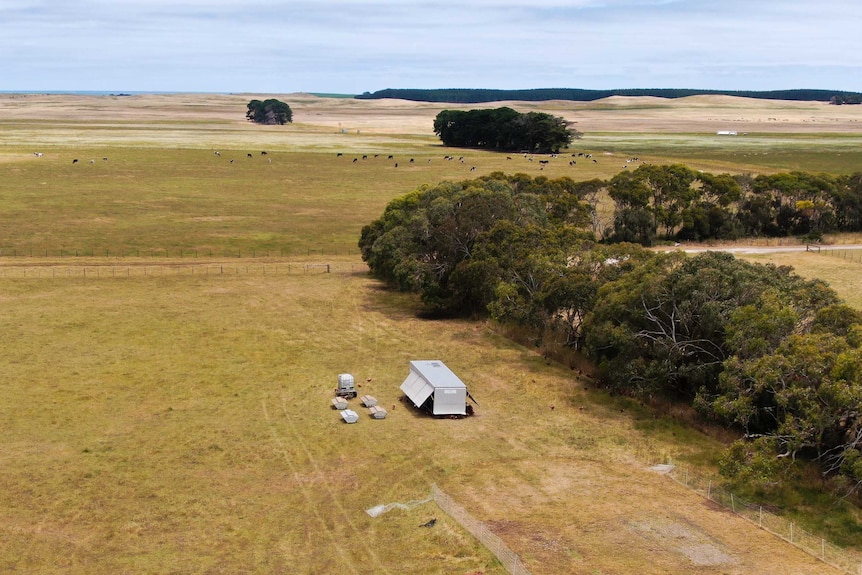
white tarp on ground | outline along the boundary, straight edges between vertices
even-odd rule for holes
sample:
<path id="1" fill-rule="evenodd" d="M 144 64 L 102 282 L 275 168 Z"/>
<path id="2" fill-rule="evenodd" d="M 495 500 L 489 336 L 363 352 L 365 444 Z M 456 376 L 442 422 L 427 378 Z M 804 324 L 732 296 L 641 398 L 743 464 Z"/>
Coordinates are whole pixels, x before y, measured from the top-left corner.
<path id="1" fill-rule="evenodd" d="M 366 510 L 366 513 L 373 518 L 374 518 L 393 509 L 397 509 L 408 510 L 412 508 L 429 502 L 433 500 L 433 494 L 422 500 L 411 501 L 406 503 L 398 503 L 398 502 L 386 504 L 381 504 L 373 507 Z"/>

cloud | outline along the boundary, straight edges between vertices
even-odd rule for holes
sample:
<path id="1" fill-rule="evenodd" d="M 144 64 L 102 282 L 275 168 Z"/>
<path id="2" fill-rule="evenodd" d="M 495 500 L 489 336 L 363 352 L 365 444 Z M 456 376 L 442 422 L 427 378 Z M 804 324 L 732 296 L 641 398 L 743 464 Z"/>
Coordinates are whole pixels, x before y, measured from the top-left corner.
<path id="1" fill-rule="evenodd" d="M 862 11 L 851 9 L 847 0 L 825 0 L 815 3 L 792 0 L 540 0 L 438 0 L 434 2 L 397 0 L 352 0 L 283 2 L 270 0 L 72 0 L 63 3 L 46 0 L 5 0 L 0 8 L 0 51 L 22 55 L 4 66 L 0 89 L 73 88 L 96 82 L 113 85 L 106 89 L 247 91 L 269 86 L 271 91 L 360 91 L 391 87 L 685 87 L 741 89 L 769 82 L 772 89 L 796 86 L 861 89 L 862 56 L 855 36 L 862 25 Z"/>

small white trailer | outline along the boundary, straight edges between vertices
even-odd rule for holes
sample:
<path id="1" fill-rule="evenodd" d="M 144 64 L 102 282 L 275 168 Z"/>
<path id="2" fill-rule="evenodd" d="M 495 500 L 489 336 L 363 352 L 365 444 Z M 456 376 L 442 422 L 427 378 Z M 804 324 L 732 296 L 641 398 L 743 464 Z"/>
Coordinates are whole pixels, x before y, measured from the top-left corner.
<path id="1" fill-rule="evenodd" d="M 399 388 L 417 408 L 424 409 L 435 415 L 445 415 L 464 416 L 468 414 L 467 399 L 469 395 L 466 385 L 440 360 L 421 360 L 409 362 L 409 374 Z"/>
<path id="2" fill-rule="evenodd" d="M 337 381 L 339 386 L 334 390 L 337 397 L 345 397 L 349 399 L 357 397 L 357 392 L 354 386 L 354 376 L 348 373 L 343 373 L 338 375 Z"/>

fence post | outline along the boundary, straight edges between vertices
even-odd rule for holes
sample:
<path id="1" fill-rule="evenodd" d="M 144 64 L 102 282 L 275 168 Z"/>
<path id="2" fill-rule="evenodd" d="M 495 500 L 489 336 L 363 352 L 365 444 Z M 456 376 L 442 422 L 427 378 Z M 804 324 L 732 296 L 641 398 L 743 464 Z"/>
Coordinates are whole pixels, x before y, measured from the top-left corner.
<path id="1" fill-rule="evenodd" d="M 735 513 L 735 508 L 734 497 L 732 493 L 730 495 L 731 503 L 731 507 L 733 512 Z"/>

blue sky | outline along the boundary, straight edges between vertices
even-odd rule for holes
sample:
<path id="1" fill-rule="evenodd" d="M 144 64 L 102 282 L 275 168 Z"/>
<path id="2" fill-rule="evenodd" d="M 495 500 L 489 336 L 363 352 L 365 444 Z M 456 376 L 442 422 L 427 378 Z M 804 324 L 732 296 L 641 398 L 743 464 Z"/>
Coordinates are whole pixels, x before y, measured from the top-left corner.
<path id="1" fill-rule="evenodd" d="M 445 0 L 426 1 L 386 0 L 0 0 L 0 90 L 174 91 L 279 93 L 306 92 L 358 93 L 388 88 L 681 88 L 751 90 L 810 88 L 862 91 L 862 3 L 858 0 Z"/>

